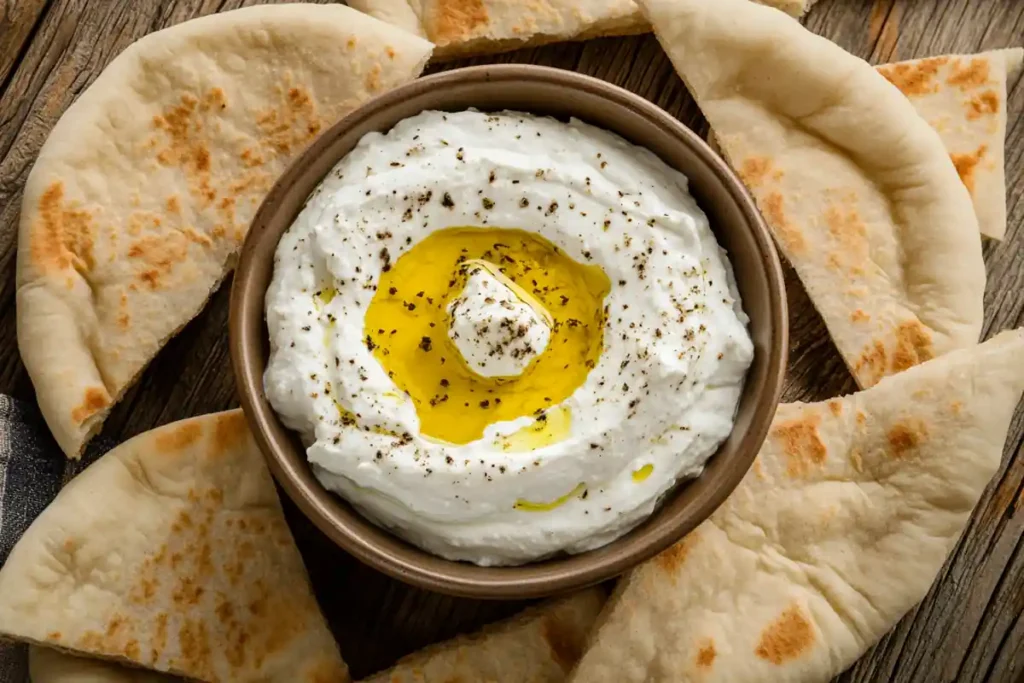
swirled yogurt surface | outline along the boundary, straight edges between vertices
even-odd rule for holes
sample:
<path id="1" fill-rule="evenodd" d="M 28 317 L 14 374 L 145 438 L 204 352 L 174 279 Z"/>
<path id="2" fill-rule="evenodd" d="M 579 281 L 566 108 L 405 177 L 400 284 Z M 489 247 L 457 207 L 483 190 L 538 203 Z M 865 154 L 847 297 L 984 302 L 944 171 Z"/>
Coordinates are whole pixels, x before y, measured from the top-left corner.
<path id="1" fill-rule="evenodd" d="M 681 479 L 696 476 L 730 431 L 753 349 L 727 260 L 681 175 L 651 153 L 593 126 L 512 112 L 426 112 L 401 122 L 386 134 L 368 134 L 325 178 L 279 243 L 265 308 L 273 348 L 264 380 L 267 397 L 286 425 L 301 433 L 316 477 L 379 524 L 437 555 L 487 565 L 517 564 L 563 552 L 576 553 L 604 545 L 640 523 Z"/>

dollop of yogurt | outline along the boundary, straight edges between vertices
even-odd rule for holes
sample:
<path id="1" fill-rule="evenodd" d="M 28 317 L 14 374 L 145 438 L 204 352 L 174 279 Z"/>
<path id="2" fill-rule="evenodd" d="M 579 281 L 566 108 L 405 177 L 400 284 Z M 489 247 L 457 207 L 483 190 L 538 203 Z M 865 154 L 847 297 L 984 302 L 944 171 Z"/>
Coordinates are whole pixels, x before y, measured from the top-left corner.
<path id="1" fill-rule="evenodd" d="M 523 292 L 522 297 L 516 293 L 514 283 L 504 283 L 482 264 L 468 267 L 468 278 L 462 293 L 453 299 L 447 310 L 450 318 L 449 336 L 470 368 L 482 377 L 505 377 L 519 375 L 527 368 L 531 361 L 545 350 L 550 338 L 550 325 L 540 304 Z"/>

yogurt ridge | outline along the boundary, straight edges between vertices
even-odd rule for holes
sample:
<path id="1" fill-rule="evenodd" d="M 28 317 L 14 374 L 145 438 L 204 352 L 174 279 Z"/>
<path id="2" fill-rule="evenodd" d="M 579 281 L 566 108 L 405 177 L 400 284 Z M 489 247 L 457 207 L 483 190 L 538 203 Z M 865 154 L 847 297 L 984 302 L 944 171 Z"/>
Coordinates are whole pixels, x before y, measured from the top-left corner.
<path id="1" fill-rule="evenodd" d="M 302 434 L 312 468 L 322 485 L 346 498 L 368 517 L 434 554 L 484 565 L 519 564 L 562 552 L 577 553 L 604 545 L 643 521 L 678 480 L 696 476 L 732 428 L 753 347 L 725 254 L 687 188 L 687 180 L 648 151 L 593 126 L 512 112 L 465 113 L 426 112 L 401 122 L 386 134 L 368 134 L 325 178 L 279 243 L 266 303 L 272 350 L 264 380 L 267 397 L 286 425 Z M 495 334 L 483 320 L 503 320 L 499 300 L 523 336 Z M 415 349 L 399 342 L 406 330 L 424 330 Z M 442 256 L 461 243 L 467 251 L 449 264 Z M 486 328 L 471 344 L 451 335 Z M 480 298 L 482 283 L 500 287 L 497 296 Z M 566 397 L 545 403 L 543 394 L 561 389 Z M 438 387 L 429 397 L 420 390 L 435 380 Z"/>

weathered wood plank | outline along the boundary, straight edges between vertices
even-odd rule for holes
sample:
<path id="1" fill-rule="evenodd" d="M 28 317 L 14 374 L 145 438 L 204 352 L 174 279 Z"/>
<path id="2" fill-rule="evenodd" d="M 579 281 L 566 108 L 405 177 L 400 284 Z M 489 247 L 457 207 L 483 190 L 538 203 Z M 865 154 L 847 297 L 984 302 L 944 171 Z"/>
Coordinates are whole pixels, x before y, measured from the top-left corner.
<path id="1" fill-rule="evenodd" d="M 260 2 L 249 0 L 160 0 L 93 2 L 82 0 L 6 0 L 0 7 L 0 82 L 7 86 L 0 103 L 0 314 L 0 391 L 31 398 L 31 386 L 18 358 L 15 341 L 13 262 L 20 191 L 37 151 L 58 117 L 122 48 L 148 32 L 205 14 Z M 927 600 L 838 681 L 853 683 L 960 681 L 1012 682 L 1024 674 L 1024 503 L 1024 415 L 1019 413 L 1010 431 L 1004 464 Z M 339 550 L 288 505 L 288 514 L 324 608 L 355 675 L 362 676 L 419 647 L 510 614 L 522 604 L 460 600 L 412 589 L 370 570 Z M 1024 4 L 1011 0 L 876 0 L 872 3 L 843 0 L 823 0 L 805 20 L 806 26 L 874 63 L 942 53 L 1004 47 L 1024 37 Z M 110 417 L 103 434 L 119 440 L 168 421 L 236 405 L 226 343 L 228 283 L 215 293 L 208 307 L 166 347 Z M 707 125 L 655 40 L 650 35 L 553 46 L 461 62 L 468 65 L 497 61 L 540 64 L 581 71 L 635 91 L 702 133 Z M 1005 242 L 984 246 L 990 280 L 986 296 L 986 335 L 1024 323 L 1024 120 L 1024 87 L 1018 82 L 1011 91 L 1007 155 L 1009 229 Z M 817 314 L 790 269 L 787 274 L 793 340 L 785 400 L 815 400 L 853 391 L 854 385 Z"/>
<path id="2" fill-rule="evenodd" d="M 30 40 L 34 31 L 46 10 L 49 0 L 1 0 L 0 5 L 0 97 L 2 97 L 12 71 Z"/>

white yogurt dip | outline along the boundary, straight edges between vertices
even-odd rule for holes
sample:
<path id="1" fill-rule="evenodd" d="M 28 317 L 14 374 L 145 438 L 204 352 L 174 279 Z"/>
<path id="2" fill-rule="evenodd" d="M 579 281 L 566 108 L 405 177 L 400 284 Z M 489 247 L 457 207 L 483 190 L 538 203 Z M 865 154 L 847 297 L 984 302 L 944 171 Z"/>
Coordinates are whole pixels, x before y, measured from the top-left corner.
<path id="1" fill-rule="evenodd" d="M 264 380 L 267 397 L 286 425 L 302 434 L 315 476 L 375 521 L 436 555 L 486 565 L 518 564 L 562 552 L 577 553 L 608 543 L 641 522 L 680 480 L 696 476 L 731 430 L 753 347 L 726 257 L 681 176 L 652 154 L 594 126 L 509 112 L 493 115 L 470 111 L 455 113 L 427 112 L 401 122 L 385 135 L 369 134 L 325 178 L 279 243 L 265 305 L 273 350 Z"/>

